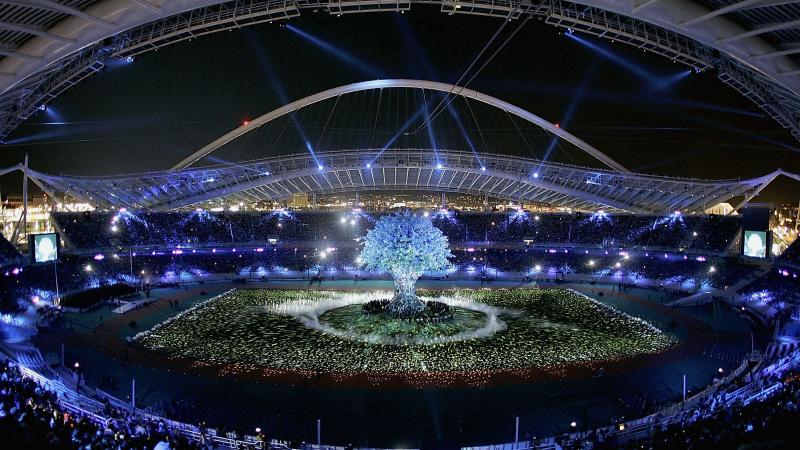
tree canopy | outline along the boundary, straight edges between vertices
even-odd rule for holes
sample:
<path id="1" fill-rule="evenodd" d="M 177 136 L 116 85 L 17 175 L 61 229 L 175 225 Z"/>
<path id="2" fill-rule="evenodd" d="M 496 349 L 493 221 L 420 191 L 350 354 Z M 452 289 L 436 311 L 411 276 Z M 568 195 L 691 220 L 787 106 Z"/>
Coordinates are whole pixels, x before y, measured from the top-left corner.
<path id="1" fill-rule="evenodd" d="M 441 231 L 433 225 L 430 219 L 407 212 L 382 217 L 367 234 L 364 240 L 364 247 L 361 254 L 362 264 L 369 270 L 378 270 L 388 272 L 395 276 L 402 274 L 414 274 L 418 276 L 424 271 L 441 271 L 450 267 L 449 258 L 453 257 L 449 250 L 448 238 Z"/>

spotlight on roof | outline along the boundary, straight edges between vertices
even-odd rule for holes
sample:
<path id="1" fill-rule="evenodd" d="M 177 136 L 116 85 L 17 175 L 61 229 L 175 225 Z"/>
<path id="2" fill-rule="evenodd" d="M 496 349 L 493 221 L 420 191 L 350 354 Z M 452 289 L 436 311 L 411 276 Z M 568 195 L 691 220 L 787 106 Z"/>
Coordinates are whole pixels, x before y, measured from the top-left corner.
<path id="1" fill-rule="evenodd" d="M 444 166 L 440 163 L 437 163 L 436 166 L 437 169 L 441 170 L 443 167 Z"/>

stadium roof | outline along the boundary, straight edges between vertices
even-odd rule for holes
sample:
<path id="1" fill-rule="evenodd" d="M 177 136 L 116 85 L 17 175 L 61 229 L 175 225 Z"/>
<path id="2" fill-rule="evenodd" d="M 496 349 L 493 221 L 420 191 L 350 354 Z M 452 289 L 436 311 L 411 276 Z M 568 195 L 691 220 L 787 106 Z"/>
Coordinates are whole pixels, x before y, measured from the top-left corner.
<path id="1" fill-rule="evenodd" d="M 70 197 L 103 209 L 125 208 L 155 210 L 168 210 L 192 207 L 219 207 L 241 202 L 283 201 L 293 196 L 368 191 L 419 191 L 463 193 L 586 211 L 607 210 L 662 214 L 679 210 L 691 213 L 701 213 L 720 203 L 738 199 L 741 207 L 778 176 L 785 175 L 800 180 L 799 176 L 779 170 L 762 177 L 745 180 L 706 180 L 675 178 L 633 173 L 588 143 L 528 111 L 483 93 L 450 84 L 421 80 L 396 79 L 360 82 L 329 89 L 289 103 L 237 127 L 186 157 L 170 170 L 155 172 L 94 177 L 44 174 L 30 169 L 26 162 L 0 171 L 0 176 L 19 170 L 52 198 Z M 483 104 L 499 111 L 509 119 L 514 116 L 544 131 L 550 146 L 556 140 L 567 142 L 607 167 L 602 169 L 507 155 L 504 151 L 494 153 L 430 148 L 431 140 L 421 148 L 390 147 L 400 133 L 408 134 L 408 122 L 400 128 L 384 147 L 376 148 L 366 145 L 355 147 L 311 146 L 306 139 L 307 152 L 233 163 L 209 155 L 237 139 L 248 147 L 259 146 L 242 138 L 285 116 L 291 119 L 280 130 L 280 136 L 289 122 L 298 123 L 297 112 L 335 97 L 334 107 L 345 96 L 367 91 L 393 88 L 436 91 Z M 189 168 L 195 162 L 225 161 L 217 165 Z M 326 115 L 326 124 L 335 111 L 331 108 Z M 360 134 L 372 135 L 375 131 L 363 130 Z"/>
<path id="2" fill-rule="evenodd" d="M 800 3 L 789 0 L 407 0 L 235 0 L 0 0 L 0 140 L 41 107 L 71 86 L 101 69 L 111 59 L 133 56 L 200 35 L 298 16 L 306 10 L 321 11 L 337 15 L 362 12 L 407 10 L 418 4 L 436 4 L 446 14 L 472 14 L 518 19 L 528 14 L 558 27 L 597 35 L 659 54 L 698 70 L 716 69 L 721 80 L 748 97 L 800 140 Z"/>
<path id="3" fill-rule="evenodd" d="M 30 179 L 54 199 L 69 197 L 106 209 L 119 208 L 161 210 L 228 205 L 236 203 L 282 200 L 298 195 L 377 191 L 391 192 L 408 190 L 475 194 L 528 203 L 538 203 L 584 211 L 604 210 L 662 214 L 680 210 L 687 213 L 700 213 L 717 204 L 739 198 L 739 207 L 755 196 L 776 177 L 784 174 L 800 181 L 800 176 L 779 171 L 759 178 L 744 180 L 704 180 L 672 178 L 585 168 L 516 157 L 445 150 L 417 149 L 400 150 L 361 149 L 349 151 L 323 152 L 276 157 L 248 162 L 189 169 L 100 177 L 55 176 L 26 169 Z M 17 170 L 26 171 L 24 164 L 0 170 L 1 175 Z"/>

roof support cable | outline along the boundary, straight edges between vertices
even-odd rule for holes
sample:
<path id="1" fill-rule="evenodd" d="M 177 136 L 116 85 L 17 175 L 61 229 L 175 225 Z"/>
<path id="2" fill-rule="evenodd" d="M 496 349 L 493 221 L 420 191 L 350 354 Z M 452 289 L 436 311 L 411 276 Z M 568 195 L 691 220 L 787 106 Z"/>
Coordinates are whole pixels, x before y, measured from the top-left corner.
<path id="1" fill-rule="evenodd" d="M 331 119 L 335 111 L 341 97 L 341 95 L 337 96 L 333 106 L 330 111 L 328 115 L 315 145 L 315 150 L 320 148 L 321 143 L 326 130 Z"/>
<path id="2" fill-rule="evenodd" d="M 509 13 L 500 26 L 491 37 L 454 84 L 453 88 L 448 92 L 434 109 L 418 127 L 414 129 L 411 133 L 417 133 L 432 120 L 432 116 L 438 113 L 443 103 L 467 75 L 471 69 L 475 66 L 483 55 L 503 30 L 510 20 L 511 16 L 516 10 L 514 7 Z"/>
<path id="3" fill-rule="evenodd" d="M 465 87 L 469 85 L 481 72 L 508 43 L 527 22 L 532 16 L 528 15 L 522 22 L 520 22 L 518 26 L 489 57 L 478 69 L 464 84 L 463 86 L 459 86 L 455 93 L 457 95 L 461 93 Z M 456 96 L 450 96 L 452 91 L 448 92 L 444 106 L 447 107 L 453 100 Z M 435 119 L 444 110 L 441 108 L 429 117 L 425 122 Z"/>

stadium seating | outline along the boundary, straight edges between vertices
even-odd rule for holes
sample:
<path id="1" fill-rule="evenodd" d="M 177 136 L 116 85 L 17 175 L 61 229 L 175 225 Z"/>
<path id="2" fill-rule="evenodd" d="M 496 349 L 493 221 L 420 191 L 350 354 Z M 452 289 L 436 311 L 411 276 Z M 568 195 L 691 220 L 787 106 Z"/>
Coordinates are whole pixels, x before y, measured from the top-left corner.
<path id="1" fill-rule="evenodd" d="M 3 448 L 48 449 L 139 449 L 145 450 L 158 449 L 200 449 L 209 448 L 198 442 L 191 442 L 184 437 L 171 431 L 163 422 L 139 420 L 125 411 L 115 410 L 108 406 L 105 412 L 116 419 L 99 423 L 90 416 L 65 409 L 59 404 L 56 394 L 40 385 L 32 379 L 23 377 L 19 368 L 7 361 L 0 361 L 0 434 L 3 438 Z"/>
<path id="2" fill-rule="evenodd" d="M 179 212 L 158 213 L 125 211 L 117 213 L 54 213 L 54 217 L 72 245 L 82 249 L 117 248 L 135 246 L 165 246 L 230 243 L 264 243 L 272 239 L 285 243 L 328 241 L 349 241 L 365 233 L 375 219 L 385 213 L 351 214 L 332 212 Z M 732 243 L 740 227 L 739 219 L 732 216 L 666 216 L 546 213 L 474 213 L 451 211 L 445 214 L 433 213 L 434 224 L 446 234 L 452 243 L 464 242 L 522 243 L 526 239 L 538 244 L 553 243 L 624 247 L 691 249 L 722 252 Z"/>
<path id="3" fill-rule="evenodd" d="M 767 352 L 755 365 L 745 362 L 722 383 L 710 386 L 687 400 L 645 417 L 610 426 L 541 439 L 532 438 L 513 448 L 548 449 L 671 449 L 680 448 L 705 449 L 738 448 L 744 444 L 760 445 L 769 444 L 771 448 L 792 448 L 791 443 L 796 442 L 796 424 L 800 416 L 800 350 L 793 346 L 785 351 Z M 211 428 L 201 428 L 145 413 L 136 412 L 108 399 L 102 403 L 77 393 L 9 360 L 0 360 L 0 434 L 9 448 L 108 449 L 212 449 L 216 448 L 277 449 L 298 448 L 285 442 L 267 439 L 264 435 L 246 436 L 240 433 L 224 433 Z M 502 445 L 469 447 L 478 450 L 507 447 Z M 81 403 L 95 406 L 96 413 L 82 408 Z M 331 446 L 335 450 L 345 449 Z"/>

